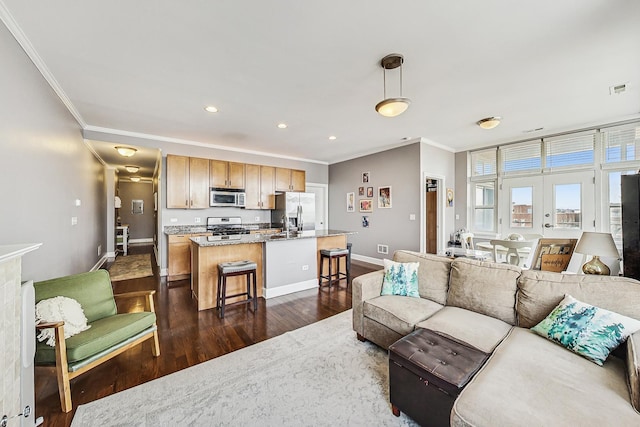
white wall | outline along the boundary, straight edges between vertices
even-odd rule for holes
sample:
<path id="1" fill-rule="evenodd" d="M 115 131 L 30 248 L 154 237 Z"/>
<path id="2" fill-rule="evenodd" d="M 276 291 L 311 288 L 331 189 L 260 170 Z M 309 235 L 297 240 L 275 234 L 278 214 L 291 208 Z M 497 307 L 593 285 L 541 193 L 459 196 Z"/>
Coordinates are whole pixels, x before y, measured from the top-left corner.
<path id="1" fill-rule="evenodd" d="M 104 168 L 84 145 L 79 125 L 70 114 L 4 25 L 0 25 L 0 95 L 0 244 L 43 242 L 41 249 L 25 258 L 22 267 L 23 279 L 41 280 L 90 270 L 100 258 L 97 251 L 99 245 L 103 253 L 107 251 L 105 225 L 106 217 Z M 71 217 L 77 217 L 77 225 L 71 226 Z M 80 206 L 76 206 L 76 200 L 80 200 Z"/>

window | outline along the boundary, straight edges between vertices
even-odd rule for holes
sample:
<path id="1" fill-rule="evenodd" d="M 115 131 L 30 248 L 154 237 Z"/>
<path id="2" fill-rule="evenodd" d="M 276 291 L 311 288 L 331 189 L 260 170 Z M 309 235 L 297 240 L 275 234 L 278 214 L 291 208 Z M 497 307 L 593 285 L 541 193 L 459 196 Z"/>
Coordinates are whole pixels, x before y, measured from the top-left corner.
<path id="1" fill-rule="evenodd" d="M 474 230 L 481 231 L 495 231 L 495 181 L 483 182 L 474 183 Z"/>
<path id="2" fill-rule="evenodd" d="M 590 132 L 582 133 L 549 138 L 544 138 L 545 150 L 545 164 L 546 168 L 553 169 L 564 168 L 572 166 L 593 166 L 594 160 L 595 130 Z"/>
<path id="3" fill-rule="evenodd" d="M 557 184 L 553 186 L 554 196 L 554 202 L 555 228 L 572 229 L 582 229 L 581 196 L 581 187 L 580 183 L 572 183 L 570 184 Z"/>
<path id="4" fill-rule="evenodd" d="M 500 147 L 501 159 L 501 171 L 506 175 L 516 173 L 541 171 L 542 165 L 542 141 L 536 141 L 520 144 L 516 144 Z"/>
<path id="5" fill-rule="evenodd" d="M 608 173 L 608 213 L 609 217 L 610 231 L 619 250 L 622 250 L 622 219 L 621 196 L 621 175 L 635 174 L 635 171 L 613 171 Z"/>
<path id="6" fill-rule="evenodd" d="M 471 178 L 478 177 L 488 178 L 497 176 L 497 170 L 496 149 L 483 150 L 471 153 Z"/>
<path id="7" fill-rule="evenodd" d="M 532 228 L 533 224 L 533 217 L 532 213 L 533 201 L 533 187 L 511 187 L 511 228 Z"/>
<path id="8" fill-rule="evenodd" d="M 609 164 L 640 160 L 640 126 L 635 125 L 624 126 L 606 129 L 603 130 L 604 161 Z"/>

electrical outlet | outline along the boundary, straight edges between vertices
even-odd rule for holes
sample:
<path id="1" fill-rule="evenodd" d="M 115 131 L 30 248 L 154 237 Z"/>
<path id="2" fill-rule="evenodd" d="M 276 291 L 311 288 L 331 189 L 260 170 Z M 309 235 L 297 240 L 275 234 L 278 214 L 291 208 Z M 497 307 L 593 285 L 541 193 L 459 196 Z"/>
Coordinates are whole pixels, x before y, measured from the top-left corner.
<path id="1" fill-rule="evenodd" d="M 378 244 L 377 247 L 377 252 L 381 254 L 388 254 L 388 245 Z"/>
<path id="2" fill-rule="evenodd" d="M 416 220 L 416 215 L 414 214 L 410 214 L 409 216 L 409 220 L 413 221 Z"/>
<path id="3" fill-rule="evenodd" d="M 260 216 L 255 216 L 254 218 L 255 222 L 260 222 Z"/>
<path id="4" fill-rule="evenodd" d="M 309 269 L 309 265 L 303 265 L 302 268 L 303 271 L 308 271 Z"/>
<path id="5" fill-rule="evenodd" d="M 76 217 L 71 217 L 71 224 L 72 226 L 77 225 L 78 221 L 78 218 Z"/>
<path id="6" fill-rule="evenodd" d="M 98 245 L 97 250 L 97 255 L 100 256 L 102 252 L 101 247 L 101 245 Z"/>
<path id="7" fill-rule="evenodd" d="M 170 218 L 170 222 L 173 223 L 179 222 L 178 221 L 178 219 L 176 218 Z"/>
<path id="8" fill-rule="evenodd" d="M 194 223 L 198 224 L 201 223 L 201 219 L 200 217 L 196 217 L 195 219 L 194 217 Z"/>
<path id="9" fill-rule="evenodd" d="M 75 205 L 76 207 L 80 207 L 81 205 L 81 201 L 80 199 L 76 199 L 75 201 Z"/>

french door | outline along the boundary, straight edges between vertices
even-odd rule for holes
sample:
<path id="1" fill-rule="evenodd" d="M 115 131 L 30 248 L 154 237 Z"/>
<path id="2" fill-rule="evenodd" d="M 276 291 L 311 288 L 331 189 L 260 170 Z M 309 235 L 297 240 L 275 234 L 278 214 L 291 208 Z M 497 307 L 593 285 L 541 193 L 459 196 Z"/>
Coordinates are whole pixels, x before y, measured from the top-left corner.
<path id="1" fill-rule="evenodd" d="M 499 199 L 499 221 L 498 228 L 503 238 L 513 233 L 524 234 L 537 234 L 550 238 L 579 238 L 583 231 L 595 231 L 595 221 L 596 217 L 594 171 L 582 171 L 580 172 L 562 173 L 529 177 L 507 178 L 503 179 Z"/>

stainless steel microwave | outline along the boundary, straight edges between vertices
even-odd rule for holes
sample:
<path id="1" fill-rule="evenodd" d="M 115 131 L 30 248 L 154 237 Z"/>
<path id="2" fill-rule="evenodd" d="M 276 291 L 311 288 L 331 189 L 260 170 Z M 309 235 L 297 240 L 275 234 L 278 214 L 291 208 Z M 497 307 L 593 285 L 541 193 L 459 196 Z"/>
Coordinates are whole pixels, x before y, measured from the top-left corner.
<path id="1" fill-rule="evenodd" d="M 210 207 L 245 207 L 245 201 L 246 193 L 242 190 L 237 190 L 222 188 L 211 188 L 210 199 Z"/>

